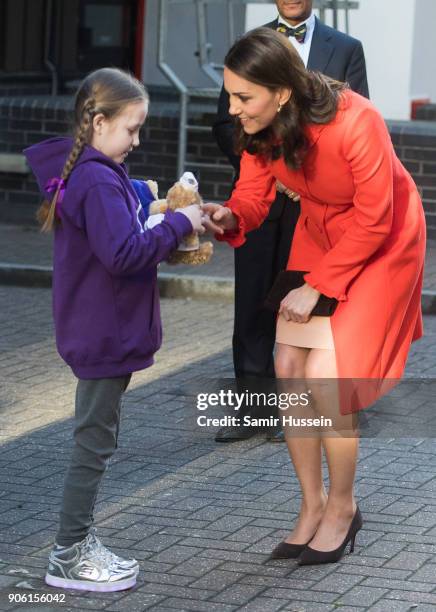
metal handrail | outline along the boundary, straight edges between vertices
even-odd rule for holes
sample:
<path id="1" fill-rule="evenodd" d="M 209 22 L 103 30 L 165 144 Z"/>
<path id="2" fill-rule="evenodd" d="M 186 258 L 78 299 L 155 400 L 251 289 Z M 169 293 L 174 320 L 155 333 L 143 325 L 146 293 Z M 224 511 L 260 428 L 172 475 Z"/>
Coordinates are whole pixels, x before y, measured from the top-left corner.
<path id="1" fill-rule="evenodd" d="M 51 54 L 53 30 L 53 23 L 54 19 L 53 10 L 53 0 L 47 0 L 46 9 L 44 52 L 44 63 L 50 72 L 52 81 L 51 90 L 51 96 L 57 96 L 59 89 L 59 79 L 58 70 L 51 58 Z M 56 44 L 56 39 L 53 43 Z"/>

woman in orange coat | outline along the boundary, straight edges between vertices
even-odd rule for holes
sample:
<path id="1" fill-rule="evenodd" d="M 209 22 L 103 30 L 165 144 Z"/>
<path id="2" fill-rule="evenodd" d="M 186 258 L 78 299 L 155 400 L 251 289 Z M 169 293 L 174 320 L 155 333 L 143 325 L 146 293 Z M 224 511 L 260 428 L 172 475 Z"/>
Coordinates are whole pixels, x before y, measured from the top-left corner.
<path id="1" fill-rule="evenodd" d="M 244 243 L 245 233 L 260 226 L 275 195 L 277 181 L 301 197 L 301 215 L 295 232 L 287 269 L 306 271 L 304 285 L 289 292 L 281 303 L 277 325 L 275 367 L 278 379 L 394 379 L 402 376 L 411 342 L 422 336 L 421 295 L 425 249 L 425 221 L 421 202 L 414 182 L 395 155 L 383 118 L 369 101 L 348 89 L 345 85 L 306 70 L 300 58 L 284 36 L 261 27 L 238 40 L 225 58 L 224 85 L 230 96 L 230 114 L 235 117 L 238 137 L 237 147 L 242 155 L 240 178 L 226 206 L 206 205 L 217 237 L 236 247 Z M 337 561 L 363 524 L 353 493 L 358 446 L 357 437 L 324 435 L 304 438 L 285 437 L 303 492 L 299 518 L 292 532 L 273 552 L 273 557 L 299 557 L 300 565 Z M 310 316 L 321 294 L 338 299 L 338 307 L 331 318 Z M 329 471 L 329 492 L 324 489 L 321 467 L 322 449 L 325 453 Z M 315 399 L 328 412 L 332 395 Z"/>

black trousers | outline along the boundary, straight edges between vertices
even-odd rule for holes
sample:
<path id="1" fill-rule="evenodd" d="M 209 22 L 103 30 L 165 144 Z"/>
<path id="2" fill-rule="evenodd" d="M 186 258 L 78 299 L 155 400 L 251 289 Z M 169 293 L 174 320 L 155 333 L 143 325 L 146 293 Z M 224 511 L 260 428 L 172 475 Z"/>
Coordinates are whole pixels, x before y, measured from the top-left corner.
<path id="1" fill-rule="evenodd" d="M 286 268 L 293 236 L 300 211 L 299 203 L 292 202 L 283 194 L 278 194 L 276 200 L 272 206 L 270 214 L 260 228 L 247 234 L 247 242 L 235 250 L 235 308 L 233 342 L 233 359 L 236 378 L 274 378 L 273 352 L 275 339 L 276 314 L 263 308 L 264 301 L 279 271 Z"/>

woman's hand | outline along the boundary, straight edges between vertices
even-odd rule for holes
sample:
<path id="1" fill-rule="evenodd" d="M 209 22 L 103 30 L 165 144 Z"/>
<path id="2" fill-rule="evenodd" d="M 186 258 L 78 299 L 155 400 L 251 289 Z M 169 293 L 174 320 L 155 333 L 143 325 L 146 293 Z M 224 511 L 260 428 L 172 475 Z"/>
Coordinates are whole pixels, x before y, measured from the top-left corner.
<path id="1" fill-rule="evenodd" d="M 281 302 L 279 311 L 287 321 L 292 321 L 300 323 L 305 323 L 309 321 L 311 313 L 315 306 L 321 293 L 306 283 L 302 286 L 289 292 Z"/>
<path id="2" fill-rule="evenodd" d="M 222 235 L 226 230 L 235 230 L 238 226 L 238 221 L 236 217 L 228 207 L 217 204 L 209 203 L 205 203 L 202 207 L 203 213 L 205 213 L 203 217 L 203 225 L 208 231 Z"/>
<path id="3" fill-rule="evenodd" d="M 289 198 L 296 202 L 300 200 L 300 195 L 297 193 L 288 188 L 279 181 L 277 179 L 276 184 L 276 190 L 281 193 L 285 193 Z"/>

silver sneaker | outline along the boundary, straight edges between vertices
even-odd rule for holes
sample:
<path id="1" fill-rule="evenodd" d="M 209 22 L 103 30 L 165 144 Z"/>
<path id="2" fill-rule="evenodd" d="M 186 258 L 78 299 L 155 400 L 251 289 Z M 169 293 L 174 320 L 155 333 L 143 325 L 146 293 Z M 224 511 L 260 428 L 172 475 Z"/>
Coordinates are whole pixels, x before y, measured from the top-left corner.
<path id="1" fill-rule="evenodd" d="M 44 580 L 48 585 L 60 588 L 105 592 L 110 592 L 128 589 L 135 585 L 139 568 L 138 564 L 134 559 L 128 560 L 119 557 L 106 548 L 94 534 L 90 533 L 84 540 L 67 548 L 53 549 L 49 557 L 49 566 Z"/>

